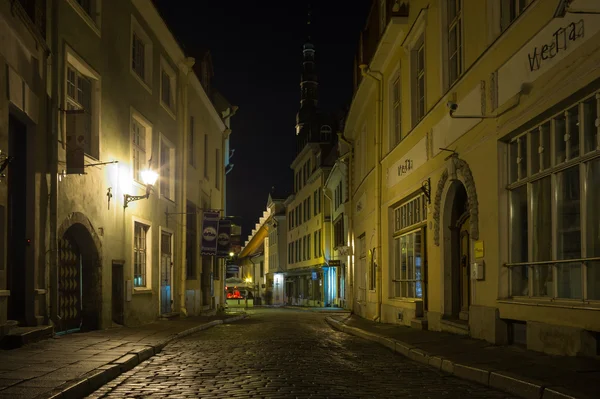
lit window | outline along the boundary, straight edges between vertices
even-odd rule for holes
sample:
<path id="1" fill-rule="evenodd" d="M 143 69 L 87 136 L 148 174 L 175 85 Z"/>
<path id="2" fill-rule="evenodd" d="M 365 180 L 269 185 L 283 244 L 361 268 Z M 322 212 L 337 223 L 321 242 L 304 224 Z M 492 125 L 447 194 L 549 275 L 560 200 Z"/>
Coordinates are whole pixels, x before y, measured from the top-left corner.
<path id="1" fill-rule="evenodd" d="M 143 184 L 143 180 L 141 174 L 142 171 L 147 167 L 148 161 L 151 157 L 151 126 L 144 121 L 137 114 L 131 117 L 132 155 L 133 175 L 135 180 Z"/>
<path id="2" fill-rule="evenodd" d="M 462 0 L 448 0 L 447 5 L 448 50 L 448 71 L 449 87 L 453 84 L 463 72 L 462 53 Z"/>
<path id="3" fill-rule="evenodd" d="M 147 264 L 148 266 L 147 257 L 148 253 L 147 248 L 147 241 L 148 239 L 147 234 L 150 227 L 139 222 L 135 222 L 134 225 L 134 278 L 134 287 L 147 287 Z"/>

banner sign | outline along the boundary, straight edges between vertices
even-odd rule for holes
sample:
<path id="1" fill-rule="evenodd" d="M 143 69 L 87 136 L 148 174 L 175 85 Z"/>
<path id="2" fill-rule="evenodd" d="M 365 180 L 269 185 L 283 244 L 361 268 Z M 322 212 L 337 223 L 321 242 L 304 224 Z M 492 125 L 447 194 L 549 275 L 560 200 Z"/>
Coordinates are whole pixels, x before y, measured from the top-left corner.
<path id="1" fill-rule="evenodd" d="M 81 174 L 85 173 L 84 168 L 84 160 L 85 138 L 83 134 L 85 130 L 86 115 L 80 110 L 70 110 L 66 112 L 66 174 Z"/>
<path id="2" fill-rule="evenodd" d="M 219 222 L 217 240 L 217 257 L 224 258 L 229 256 L 230 249 L 231 245 L 231 220 L 221 219 Z"/>
<path id="3" fill-rule="evenodd" d="M 202 234 L 201 251 L 201 255 L 205 255 L 214 256 L 217 254 L 217 239 L 219 226 L 220 212 L 218 211 L 208 210 L 203 212 Z"/>

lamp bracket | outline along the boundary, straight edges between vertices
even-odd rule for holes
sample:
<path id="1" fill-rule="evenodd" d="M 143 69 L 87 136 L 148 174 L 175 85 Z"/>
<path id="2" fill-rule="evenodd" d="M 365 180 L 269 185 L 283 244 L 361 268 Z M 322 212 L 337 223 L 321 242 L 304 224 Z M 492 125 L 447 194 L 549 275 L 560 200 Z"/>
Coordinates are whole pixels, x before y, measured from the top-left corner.
<path id="1" fill-rule="evenodd" d="M 421 189 L 423 192 L 427 200 L 428 204 L 431 204 L 431 185 L 430 178 L 428 178 L 428 179 L 422 182 Z"/>

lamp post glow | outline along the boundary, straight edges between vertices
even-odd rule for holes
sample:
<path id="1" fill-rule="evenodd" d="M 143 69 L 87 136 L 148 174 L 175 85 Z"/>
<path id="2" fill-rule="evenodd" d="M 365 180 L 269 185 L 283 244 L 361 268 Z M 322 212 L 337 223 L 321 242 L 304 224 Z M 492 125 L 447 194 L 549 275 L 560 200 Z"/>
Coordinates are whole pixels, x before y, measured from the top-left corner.
<path id="1" fill-rule="evenodd" d="M 128 194 L 124 194 L 124 208 L 127 208 L 129 202 L 131 202 L 143 199 L 148 199 L 150 195 L 153 186 L 158 178 L 158 173 L 150 169 L 146 169 L 141 172 L 141 176 L 143 181 L 146 186 L 146 194 L 139 196 L 133 196 Z"/>

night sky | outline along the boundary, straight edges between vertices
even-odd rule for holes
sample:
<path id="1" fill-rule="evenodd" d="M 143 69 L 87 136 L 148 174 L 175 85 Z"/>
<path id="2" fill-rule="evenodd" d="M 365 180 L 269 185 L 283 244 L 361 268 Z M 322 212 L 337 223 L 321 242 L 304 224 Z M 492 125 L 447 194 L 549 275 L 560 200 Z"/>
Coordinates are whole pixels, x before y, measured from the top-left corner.
<path id="1" fill-rule="evenodd" d="M 307 0 L 263 1 L 156 0 L 160 13 L 188 56 L 193 57 L 203 49 L 209 49 L 212 55 L 214 70 L 213 86 L 234 105 L 240 106 L 232 121 L 232 134 L 229 146 L 236 151 L 231 161 L 235 167 L 227 176 L 227 214 L 242 217 L 242 242 L 245 240 L 266 207 L 267 198 L 272 186 L 287 196 L 292 191 L 293 175 L 289 166 L 293 160 L 295 148 L 295 117 L 299 107 L 302 46 L 307 38 Z M 316 46 L 317 68 L 319 76 L 319 108 L 334 111 L 348 107 L 352 94 L 352 68 L 360 31 L 366 21 L 370 0 L 320 0 L 311 2 L 311 40 Z"/>

